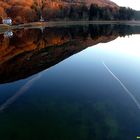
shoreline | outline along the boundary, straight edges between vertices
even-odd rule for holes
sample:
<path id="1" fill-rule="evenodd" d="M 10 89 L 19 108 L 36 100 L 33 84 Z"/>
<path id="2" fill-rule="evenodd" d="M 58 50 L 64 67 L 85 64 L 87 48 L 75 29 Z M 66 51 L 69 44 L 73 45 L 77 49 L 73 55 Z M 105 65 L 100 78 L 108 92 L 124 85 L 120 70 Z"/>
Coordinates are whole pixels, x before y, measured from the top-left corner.
<path id="1" fill-rule="evenodd" d="M 120 24 L 127 25 L 140 26 L 140 21 L 50 21 L 46 22 L 35 22 L 22 24 L 9 26 L 9 25 L 0 24 L 0 33 L 4 32 L 8 30 L 21 29 L 35 28 L 48 27 L 55 27 L 64 26 L 79 25 L 97 24 Z"/>

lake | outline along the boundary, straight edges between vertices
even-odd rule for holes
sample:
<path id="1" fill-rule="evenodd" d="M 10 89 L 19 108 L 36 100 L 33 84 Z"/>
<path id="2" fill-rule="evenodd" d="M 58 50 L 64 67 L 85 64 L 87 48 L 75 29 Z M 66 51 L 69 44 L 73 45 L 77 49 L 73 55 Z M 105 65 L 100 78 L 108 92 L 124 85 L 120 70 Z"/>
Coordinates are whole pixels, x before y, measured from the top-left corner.
<path id="1" fill-rule="evenodd" d="M 53 27 L 24 29 L 4 32 L 0 34 L 0 139 L 3 140 L 86 140 L 135 140 L 140 136 L 140 82 L 140 45 L 140 26 L 118 25 L 74 25 L 76 26 Z"/>

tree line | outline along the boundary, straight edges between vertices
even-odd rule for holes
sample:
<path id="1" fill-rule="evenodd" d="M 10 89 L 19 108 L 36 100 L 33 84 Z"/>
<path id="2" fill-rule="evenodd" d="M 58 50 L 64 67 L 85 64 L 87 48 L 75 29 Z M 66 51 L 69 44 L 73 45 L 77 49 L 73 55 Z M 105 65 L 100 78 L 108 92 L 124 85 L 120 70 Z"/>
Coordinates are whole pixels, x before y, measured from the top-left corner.
<path id="1" fill-rule="evenodd" d="M 91 4 L 90 8 L 89 9 L 89 20 L 130 20 L 134 19 L 134 10 L 130 8 L 123 7 L 117 8 L 119 9 L 114 9 L 110 7 L 100 7 L 97 5 Z"/>
<path id="2" fill-rule="evenodd" d="M 56 9 L 50 9 L 44 6 L 44 1 L 42 0 L 42 2 L 40 4 L 36 2 L 36 0 L 33 1 L 35 1 L 33 5 L 32 8 L 32 9 L 36 11 L 38 19 L 39 17 L 40 19 L 40 13 L 43 15 L 44 19 L 51 20 L 87 20 L 136 20 L 140 19 L 140 12 L 134 10 L 130 8 L 122 7 L 117 8 L 105 7 L 99 7 L 99 6 L 95 4 L 91 4 L 90 7 L 87 7 L 87 6 L 83 4 L 84 5 L 77 5 L 79 6 L 73 5 L 69 6 L 65 7 L 66 6 L 60 6 Z"/>

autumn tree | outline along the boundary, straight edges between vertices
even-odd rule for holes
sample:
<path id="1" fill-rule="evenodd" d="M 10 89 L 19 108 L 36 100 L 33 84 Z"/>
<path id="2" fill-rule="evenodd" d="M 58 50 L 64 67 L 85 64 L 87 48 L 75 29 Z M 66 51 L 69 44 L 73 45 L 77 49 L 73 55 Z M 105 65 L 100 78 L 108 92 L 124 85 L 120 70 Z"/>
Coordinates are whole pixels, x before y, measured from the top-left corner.
<path id="1" fill-rule="evenodd" d="M 33 0 L 32 10 L 33 8 L 36 12 L 39 18 L 41 18 L 43 14 L 43 9 L 44 9 L 46 4 L 46 0 Z"/>

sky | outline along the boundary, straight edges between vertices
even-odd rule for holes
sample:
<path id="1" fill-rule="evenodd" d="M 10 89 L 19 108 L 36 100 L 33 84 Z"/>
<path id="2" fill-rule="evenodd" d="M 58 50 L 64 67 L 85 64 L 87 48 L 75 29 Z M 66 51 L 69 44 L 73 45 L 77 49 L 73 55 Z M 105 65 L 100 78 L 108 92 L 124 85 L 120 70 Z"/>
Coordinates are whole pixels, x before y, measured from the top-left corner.
<path id="1" fill-rule="evenodd" d="M 132 8 L 136 10 L 140 10 L 140 0 L 110 0 L 116 3 L 120 6 L 123 6 Z"/>

